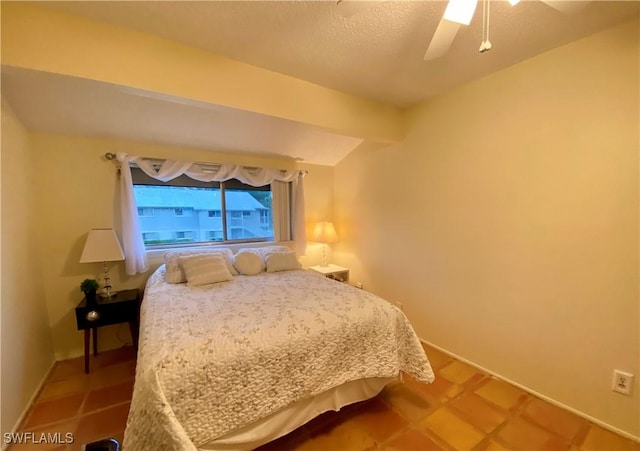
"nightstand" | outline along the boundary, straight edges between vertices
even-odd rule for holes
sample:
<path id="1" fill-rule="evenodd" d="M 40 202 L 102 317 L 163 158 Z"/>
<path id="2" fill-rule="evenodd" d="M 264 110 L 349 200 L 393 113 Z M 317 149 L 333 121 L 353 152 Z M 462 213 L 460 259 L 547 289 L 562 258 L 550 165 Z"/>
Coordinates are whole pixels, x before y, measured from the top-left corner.
<path id="1" fill-rule="evenodd" d="M 139 328 L 139 289 L 134 289 L 112 293 L 111 298 L 102 298 L 98 295 L 96 305 L 92 307 L 88 307 L 85 298 L 80 302 L 75 310 L 78 330 L 84 330 L 84 343 L 85 373 L 89 373 L 89 362 L 90 328 L 93 332 L 93 355 L 97 356 L 97 328 L 104 326 L 126 322 L 128 321 L 134 347 L 137 351 L 137 347 Z"/>
<path id="2" fill-rule="evenodd" d="M 320 265 L 308 267 L 309 269 L 320 273 L 324 275 L 329 278 L 342 282 L 348 282 L 349 278 L 349 269 L 333 264 L 329 264 L 325 266 Z"/>

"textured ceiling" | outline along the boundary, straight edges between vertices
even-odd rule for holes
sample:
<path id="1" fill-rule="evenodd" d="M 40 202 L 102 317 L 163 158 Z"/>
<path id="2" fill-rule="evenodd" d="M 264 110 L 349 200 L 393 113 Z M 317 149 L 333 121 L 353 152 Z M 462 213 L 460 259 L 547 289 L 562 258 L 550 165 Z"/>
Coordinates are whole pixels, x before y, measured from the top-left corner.
<path id="1" fill-rule="evenodd" d="M 543 52 L 630 19 L 640 13 L 640 1 L 607 1 L 573 2 L 579 6 L 572 14 L 562 13 L 537 0 L 524 0 L 512 8 L 506 0 L 491 1 L 490 38 L 494 49 L 481 55 L 478 51 L 482 33 L 482 5 L 478 6 L 470 27 L 461 27 L 448 53 L 440 59 L 424 62 L 423 57 L 446 6 L 445 1 L 357 2 L 344 9 L 333 1 L 251 1 L 33 2 L 39 6 L 152 34 L 229 57 L 235 60 L 372 100 L 400 107 L 408 107 L 454 87 L 479 78 Z M 102 82 L 2 66 L 2 94 L 28 128 L 44 131 L 155 142 L 211 149 L 283 156 L 317 164 L 334 165 L 361 143 L 361 139 L 343 136 L 302 123 L 202 102 L 192 101 L 154 92 L 135 90 Z"/>
<path id="2" fill-rule="evenodd" d="M 513 7 L 505 0 L 491 1 L 490 34 L 494 49 L 481 55 L 478 51 L 482 33 L 482 8 L 479 4 L 470 26 L 461 28 L 449 52 L 442 58 L 427 62 L 423 61 L 424 54 L 446 7 L 445 1 L 355 2 L 355 13 L 345 17 L 340 6 L 331 1 L 243 1 L 89 2 L 44 2 L 44 6 L 140 30 L 225 55 L 237 60 L 350 93 L 399 106 L 409 106 L 450 88 L 481 77 L 550 49 L 611 26 L 638 14 L 640 2 L 636 1 L 606 1 L 574 2 L 585 6 L 570 14 L 562 13 L 539 1 L 525 0 Z"/>

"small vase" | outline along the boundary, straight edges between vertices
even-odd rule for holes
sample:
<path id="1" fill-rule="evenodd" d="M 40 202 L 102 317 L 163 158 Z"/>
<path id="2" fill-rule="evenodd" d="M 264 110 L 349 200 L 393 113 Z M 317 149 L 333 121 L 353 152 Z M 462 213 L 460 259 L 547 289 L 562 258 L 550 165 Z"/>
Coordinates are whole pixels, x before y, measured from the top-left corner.
<path id="1" fill-rule="evenodd" d="M 87 306 L 92 307 L 96 305 L 97 292 L 95 291 L 91 291 L 89 292 L 85 292 L 85 297 L 87 305 Z"/>

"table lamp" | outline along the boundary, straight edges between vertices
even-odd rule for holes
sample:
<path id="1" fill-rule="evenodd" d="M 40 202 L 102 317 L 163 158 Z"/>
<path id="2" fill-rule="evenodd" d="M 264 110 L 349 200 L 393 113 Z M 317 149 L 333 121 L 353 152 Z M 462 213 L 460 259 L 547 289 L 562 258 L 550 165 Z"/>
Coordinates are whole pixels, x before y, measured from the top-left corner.
<path id="1" fill-rule="evenodd" d="M 124 260 L 124 256 L 122 248 L 118 239 L 113 229 L 92 229 L 89 233 L 80 259 L 80 263 L 87 263 L 102 262 L 104 274 L 104 292 L 103 297 L 111 298 L 111 286 L 107 262 Z"/>
<path id="2" fill-rule="evenodd" d="M 326 259 L 326 245 L 329 243 L 335 243 L 338 239 L 333 223 L 324 221 L 316 224 L 314 228 L 313 236 L 313 240 L 317 242 L 323 243 L 323 255 L 322 266 L 328 266 Z"/>

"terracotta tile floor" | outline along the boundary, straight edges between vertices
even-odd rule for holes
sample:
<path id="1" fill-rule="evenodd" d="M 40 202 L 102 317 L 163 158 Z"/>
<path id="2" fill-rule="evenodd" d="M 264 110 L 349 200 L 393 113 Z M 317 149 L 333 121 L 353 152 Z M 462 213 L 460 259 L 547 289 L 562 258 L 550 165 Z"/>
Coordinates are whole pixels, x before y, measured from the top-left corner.
<path id="1" fill-rule="evenodd" d="M 326 413 L 286 436 L 262 447 L 260 451 L 281 450 L 441 450 L 640 450 L 640 445 L 613 433 L 485 374 L 434 349 L 425 348 L 438 378 L 433 385 L 419 384 L 406 375 L 403 380 L 391 384 L 376 398 L 343 408 L 340 412 Z M 135 368 L 135 354 L 130 346 L 92 357 L 90 375 L 83 374 L 83 358 L 58 362 L 25 420 L 21 431 L 73 433 L 76 442 L 72 445 L 12 445 L 9 450 L 77 450 L 84 443 L 107 437 L 122 439 L 132 392 Z"/>
<path id="2" fill-rule="evenodd" d="M 82 444 L 108 437 L 113 437 L 121 441 L 126 423 L 134 383 L 136 353 L 130 345 L 119 349 L 102 353 L 95 357 L 91 357 L 91 374 L 84 374 L 84 357 L 57 362 L 34 404 L 26 416 L 20 431 L 25 432 L 35 432 L 37 437 L 42 433 L 61 433 L 60 438 L 66 441 L 66 433 L 73 433 L 74 443 L 69 445 L 35 443 L 9 446 L 9 450 L 33 450 L 37 451 L 54 450 L 80 450 Z"/>

